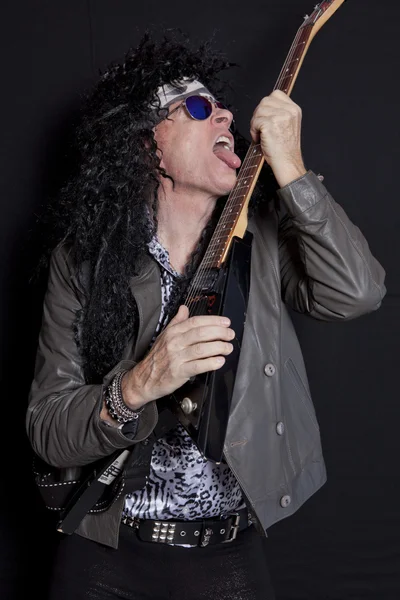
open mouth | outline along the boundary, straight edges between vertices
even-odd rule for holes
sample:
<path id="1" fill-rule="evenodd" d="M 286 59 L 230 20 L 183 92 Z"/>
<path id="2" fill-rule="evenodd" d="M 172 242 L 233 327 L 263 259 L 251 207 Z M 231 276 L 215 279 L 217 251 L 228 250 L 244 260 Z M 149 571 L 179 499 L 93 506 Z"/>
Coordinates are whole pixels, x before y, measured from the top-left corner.
<path id="1" fill-rule="evenodd" d="M 213 147 L 213 151 L 216 156 L 225 163 L 229 168 L 235 169 L 239 168 L 241 164 L 241 160 L 234 152 L 234 148 L 233 139 L 231 139 L 227 136 L 221 134 L 216 140 Z"/>

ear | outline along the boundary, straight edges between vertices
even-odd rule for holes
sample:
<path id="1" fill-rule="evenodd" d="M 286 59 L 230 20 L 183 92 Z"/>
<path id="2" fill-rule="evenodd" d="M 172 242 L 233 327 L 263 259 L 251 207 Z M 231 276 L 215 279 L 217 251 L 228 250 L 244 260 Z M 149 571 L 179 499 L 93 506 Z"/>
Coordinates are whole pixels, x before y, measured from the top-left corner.
<path id="1" fill-rule="evenodd" d="M 160 160 L 160 167 L 165 169 L 165 165 L 163 161 L 163 153 L 162 149 L 163 141 L 163 129 L 164 121 L 153 128 L 154 140 L 155 143 L 157 147 L 156 148 L 156 154 L 157 156 Z"/>

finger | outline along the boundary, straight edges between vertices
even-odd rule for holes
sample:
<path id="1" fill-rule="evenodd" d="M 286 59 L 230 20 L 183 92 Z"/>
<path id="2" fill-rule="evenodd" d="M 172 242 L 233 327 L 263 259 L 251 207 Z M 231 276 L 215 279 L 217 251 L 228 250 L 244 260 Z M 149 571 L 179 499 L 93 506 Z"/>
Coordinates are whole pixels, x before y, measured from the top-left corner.
<path id="1" fill-rule="evenodd" d="M 263 98 L 255 109 L 253 114 L 257 114 L 261 112 L 270 110 L 275 109 L 287 110 L 295 114 L 299 112 L 301 113 L 301 107 L 289 99 L 285 99 L 269 96 L 270 97 Z"/>
<path id="2" fill-rule="evenodd" d="M 273 90 L 275 91 L 271 92 L 270 97 L 275 98 L 283 102 L 287 102 L 293 104 L 294 104 L 293 100 L 291 99 L 289 95 L 281 90 Z"/>
<path id="3" fill-rule="evenodd" d="M 229 341 L 235 338 L 235 333 L 231 328 L 209 325 L 211 326 L 203 326 L 190 329 L 182 334 L 180 341 L 183 347 L 189 347 L 195 344 L 216 341 Z"/>
<path id="4" fill-rule="evenodd" d="M 284 92 L 280 90 L 274 90 L 269 97 L 270 98 L 279 102 L 295 108 L 296 109 L 301 111 L 301 107 L 295 102 L 291 99 L 289 95 Z"/>
<path id="5" fill-rule="evenodd" d="M 187 306 L 183 305 L 181 305 L 173 319 L 172 318 L 169 325 L 175 325 L 179 323 L 181 323 L 189 319 L 189 310 Z"/>
<path id="6" fill-rule="evenodd" d="M 215 342 L 199 343 L 195 344 L 184 350 L 184 358 L 185 362 L 189 362 L 200 358 L 203 359 L 218 356 L 225 355 L 229 355 L 233 350 L 233 346 L 231 343 L 222 341 L 213 341 Z"/>
<path id="7" fill-rule="evenodd" d="M 260 140 L 260 134 L 259 130 L 253 127 L 250 128 L 250 133 L 252 140 L 255 144 L 258 144 Z"/>
<path id="8" fill-rule="evenodd" d="M 265 128 L 280 122 L 291 122 L 294 116 L 293 114 L 286 109 L 278 108 L 265 107 L 254 114 L 250 123 L 250 132 L 254 141 L 257 142 L 260 136 L 260 134 Z"/>
<path id="9" fill-rule="evenodd" d="M 199 316 L 192 317 L 178 324 L 176 328 L 176 333 L 185 333 L 185 332 L 198 327 L 209 326 L 225 327 L 229 327 L 230 323 L 230 318 L 214 315 L 197 315 Z"/>
<path id="10" fill-rule="evenodd" d="M 277 105 L 298 106 L 286 93 L 279 90 L 274 90 L 271 94 L 264 97 L 260 101 L 258 106 L 270 103 Z"/>
<path id="11" fill-rule="evenodd" d="M 251 132 L 255 135 L 261 135 L 262 133 L 271 134 L 275 131 L 281 131 L 283 126 L 285 130 L 288 128 L 293 129 L 294 126 L 297 130 L 298 129 L 300 122 L 295 119 L 293 115 L 290 115 L 288 111 L 280 111 L 274 113 L 269 117 L 258 116 L 254 117 L 251 123 Z"/>
<path id="12" fill-rule="evenodd" d="M 290 119 L 297 118 L 300 114 L 295 108 L 284 106 L 276 106 L 276 107 L 268 105 L 269 106 L 260 107 L 253 115 L 251 121 L 251 125 L 253 125 L 255 121 L 264 121 L 272 120 L 279 117 L 279 118 Z"/>
<path id="13" fill-rule="evenodd" d="M 222 367 L 225 362 L 225 358 L 222 356 L 218 356 L 216 357 L 212 357 L 205 359 L 201 359 L 187 362 L 182 365 L 182 376 L 189 379 L 193 376 L 208 372 L 217 370 Z"/>

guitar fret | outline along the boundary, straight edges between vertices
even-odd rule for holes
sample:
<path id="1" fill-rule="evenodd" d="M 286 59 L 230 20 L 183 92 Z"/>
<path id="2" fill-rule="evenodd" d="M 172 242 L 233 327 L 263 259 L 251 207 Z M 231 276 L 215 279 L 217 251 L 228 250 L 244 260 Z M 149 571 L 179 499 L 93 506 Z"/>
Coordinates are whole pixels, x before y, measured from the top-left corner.
<path id="1" fill-rule="evenodd" d="M 254 176 L 252 175 L 239 175 L 237 179 L 236 184 L 237 185 L 242 182 L 242 179 L 246 180 L 242 183 L 246 183 L 247 178 L 248 179 L 250 179 Z"/>
<path id="2" fill-rule="evenodd" d="M 248 189 L 249 185 L 244 185 L 242 186 L 238 186 L 240 187 L 236 186 L 233 191 L 234 192 L 238 191 L 236 190 L 244 189 Z"/>
<path id="3" fill-rule="evenodd" d="M 297 63 L 300 59 L 301 58 L 297 58 L 293 59 L 286 64 L 291 65 Z M 289 66 L 286 70 L 286 71 L 289 70 Z"/>
<path id="4" fill-rule="evenodd" d="M 246 172 L 247 169 L 258 167 L 258 163 L 253 163 L 255 164 L 248 164 L 243 166 L 243 168 Z M 258 154 L 260 155 L 257 155 L 257 157 L 262 156 L 262 154 Z M 256 158 L 255 156 L 254 158 Z M 253 160 L 253 157 L 252 158 Z"/>
<path id="5" fill-rule="evenodd" d="M 218 265 L 225 252 L 233 230 L 243 209 L 246 199 L 262 164 L 263 156 L 260 144 L 252 143 L 242 164 L 235 186 L 231 192 L 209 245 L 201 264 L 202 268 L 210 268 Z M 291 48 L 276 87 L 287 92 L 295 76 L 311 32 L 311 28 L 303 27 Z"/>
<path id="6" fill-rule="evenodd" d="M 229 218 L 231 217 L 238 212 L 237 209 L 240 209 L 241 205 L 241 203 L 239 203 L 236 205 L 233 204 L 228 207 L 226 207 L 226 217 Z M 225 216 L 224 213 L 221 215 L 221 219 L 224 219 Z"/>
<path id="7" fill-rule="evenodd" d="M 211 241 L 210 244 L 209 248 L 210 247 L 214 245 L 212 244 L 219 244 L 222 239 L 229 237 L 229 234 L 224 234 L 220 236 L 217 237 L 219 238 L 214 241 L 215 242 Z"/>

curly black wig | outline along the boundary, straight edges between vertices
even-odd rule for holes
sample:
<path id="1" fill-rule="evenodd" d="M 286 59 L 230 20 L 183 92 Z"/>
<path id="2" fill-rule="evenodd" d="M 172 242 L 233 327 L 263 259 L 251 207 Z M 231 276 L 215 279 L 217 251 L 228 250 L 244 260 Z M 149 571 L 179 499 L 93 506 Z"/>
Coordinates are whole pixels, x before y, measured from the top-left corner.
<path id="1" fill-rule="evenodd" d="M 149 105 L 157 102 L 157 90 L 160 85 L 179 81 L 185 77 L 198 79 L 218 98 L 226 101 L 227 84 L 221 80 L 220 74 L 232 66 L 223 55 L 213 50 L 211 42 L 204 43 L 196 50 L 191 49 L 188 39 L 174 31 L 160 41 L 153 41 L 147 32 L 138 47 L 127 52 L 122 63 L 112 63 L 101 75 L 96 85 L 86 95 L 76 133 L 79 166 L 75 175 L 64 185 L 46 217 L 50 224 L 49 251 L 61 242 L 69 245 L 78 274 L 84 264 L 88 265 L 89 278 L 87 300 L 75 323 L 75 335 L 88 383 L 100 380 L 119 361 L 129 339 L 135 339 L 137 322 L 137 309 L 129 287 L 129 279 L 140 272 L 147 246 L 156 231 L 157 221 L 149 223 L 147 205 L 153 214 L 157 215 L 157 194 L 160 178 L 166 175 L 160 167 Z M 215 211 L 186 270 L 186 281 L 194 271 L 215 225 L 222 204 L 218 203 Z M 238 153 L 244 155 L 250 142 L 236 133 L 236 145 Z"/>

